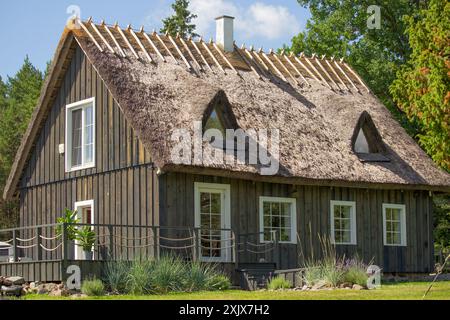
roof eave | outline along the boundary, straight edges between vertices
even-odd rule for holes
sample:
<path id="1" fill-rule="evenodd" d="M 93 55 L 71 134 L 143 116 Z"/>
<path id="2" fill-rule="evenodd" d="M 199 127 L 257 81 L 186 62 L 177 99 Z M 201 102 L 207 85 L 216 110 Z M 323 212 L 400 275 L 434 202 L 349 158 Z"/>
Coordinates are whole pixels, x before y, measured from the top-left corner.
<path id="1" fill-rule="evenodd" d="M 235 171 L 223 169 L 192 166 L 183 165 L 167 164 L 160 168 L 161 172 L 179 172 L 196 174 L 220 176 L 221 177 L 251 180 L 265 182 L 289 184 L 318 186 L 341 187 L 347 187 L 369 189 L 386 189 L 409 190 L 418 190 L 445 193 L 450 193 L 450 185 L 444 186 L 420 184 L 379 183 L 371 182 L 324 179 L 316 179 L 292 176 L 294 177 L 278 176 L 266 176 L 249 172 Z"/>

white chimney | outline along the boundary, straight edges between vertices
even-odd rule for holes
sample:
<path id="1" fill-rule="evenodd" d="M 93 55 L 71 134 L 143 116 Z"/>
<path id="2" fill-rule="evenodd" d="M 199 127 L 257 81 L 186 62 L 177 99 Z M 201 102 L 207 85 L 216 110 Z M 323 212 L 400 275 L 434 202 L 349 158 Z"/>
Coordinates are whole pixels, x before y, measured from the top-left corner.
<path id="1" fill-rule="evenodd" d="M 219 46 L 223 48 L 225 52 L 230 52 L 234 51 L 234 17 L 224 15 L 220 17 L 216 18 L 216 41 Z"/>

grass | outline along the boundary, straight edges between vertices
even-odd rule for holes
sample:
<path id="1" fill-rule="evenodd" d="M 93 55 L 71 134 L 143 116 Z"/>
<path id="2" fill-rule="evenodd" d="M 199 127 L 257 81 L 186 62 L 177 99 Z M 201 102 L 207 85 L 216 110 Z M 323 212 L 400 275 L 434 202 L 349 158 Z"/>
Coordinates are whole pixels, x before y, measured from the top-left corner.
<path id="1" fill-rule="evenodd" d="M 210 292 L 180 293 L 174 293 L 163 295 L 156 295 L 138 296 L 134 295 L 124 296 L 115 296 L 89 297 L 85 299 L 104 300 L 421 300 L 424 293 L 429 286 L 429 282 L 409 282 L 407 283 L 384 284 L 380 289 L 372 290 L 360 290 L 362 291 L 340 289 L 331 291 L 309 291 L 305 292 L 299 291 L 260 291 L 252 292 L 237 290 L 220 291 Z M 435 282 L 435 284 L 426 299 L 429 300 L 450 300 L 450 281 Z M 29 300 L 66 300 L 72 298 L 58 298 L 46 296 L 30 295 L 23 298 Z"/>

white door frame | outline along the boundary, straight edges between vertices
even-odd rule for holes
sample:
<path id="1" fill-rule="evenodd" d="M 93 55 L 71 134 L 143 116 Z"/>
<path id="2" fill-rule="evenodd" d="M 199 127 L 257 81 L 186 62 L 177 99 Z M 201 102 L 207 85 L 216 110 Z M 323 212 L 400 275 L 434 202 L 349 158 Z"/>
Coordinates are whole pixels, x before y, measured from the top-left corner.
<path id="1" fill-rule="evenodd" d="M 194 189 L 195 223 L 196 228 L 201 228 L 200 213 L 200 192 L 213 192 L 221 194 L 221 212 L 222 216 L 221 221 L 221 229 L 231 229 L 230 198 L 230 185 L 226 184 L 203 183 L 199 182 L 194 182 Z M 197 248 L 200 252 L 200 258 L 202 261 L 217 262 L 227 262 L 232 260 L 231 249 L 230 247 L 232 243 L 231 241 L 221 242 L 221 257 L 201 257 L 201 248 Z M 231 239 L 231 232 L 227 231 L 221 231 L 221 239 Z"/>
<path id="2" fill-rule="evenodd" d="M 90 207 L 91 209 L 91 223 L 94 224 L 94 216 L 95 218 L 94 211 L 94 200 L 89 200 L 85 201 L 75 202 L 74 207 L 74 211 L 76 211 L 77 219 L 79 223 L 83 223 L 82 218 L 82 212 L 80 212 L 79 208 L 83 208 Z M 75 254 L 74 256 L 75 260 L 81 260 L 81 258 L 83 258 L 78 256 L 78 242 L 79 241 L 75 240 L 75 251 L 74 249 Z M 94 230 L 94 227 L 91 227 L 92 230 Z"/>

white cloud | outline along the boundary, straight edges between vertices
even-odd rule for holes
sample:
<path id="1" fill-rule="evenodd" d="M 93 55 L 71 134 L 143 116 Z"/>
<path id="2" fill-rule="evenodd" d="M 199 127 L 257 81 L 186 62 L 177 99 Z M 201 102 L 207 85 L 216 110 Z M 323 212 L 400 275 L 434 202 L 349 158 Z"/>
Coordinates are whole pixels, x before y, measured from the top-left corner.
<path id="1" fill-rule="evenodd" d="M 290 37 L 298 33 L 300 29 L 300 24 L 295 16 L 286 7 L 278 5 L 271 5 L 260 2 L 256 2 L 248 7 L 238 5 L 231 1 L 227 0 L 191 0 L 190 5 L 191 12 L 196 13 L 198 17 L 194 22 L 196 25 L 198 34 L 207 36 L 215 34 L 215 18 L 222 15 L 230 15 L 235 17 L 236 36 L 243 39 L 248 40 L 255 38 L 260 37 L 272 40 L 288 36 Z"/>
<path id="2" fill-rule="evenodd" d="M 190 11 L 198 16 L 193 22 L 196 24 L 196 32 L 207 39 L 215 36 L 215 18 L 222 15 L 230 15 L 235 17 L 235 38 L 243 41 L 268 40 L 288 39 L 295 35 L 301 30 L 301 26 L 296 16 L 290 12 L 288 8 L 284 6 L 267 4 L 260 1 L 251 4 L 234 0 L 190 0 Z M 157 0 L 158 3 L 146 17 L 144 23 L 147 28 L 159 30 L 162 24 L 161 20 L 173 14 L 169 0 Z"/>
<path id="3" fill-rule="evenodd" d="M 293 35 L 299 32 L 300 28 L 300 25 L 295 16 L 289 12 L 288 8 L 281 6 L 269 5 L 258 2 L 250 6 L 246 11 L 246 16 L 241 19 L 243 20 L 235 22 L 237 30 L 243 32 L 246 38 L 263 37 L 273 40 L 288 35 Z"/>

